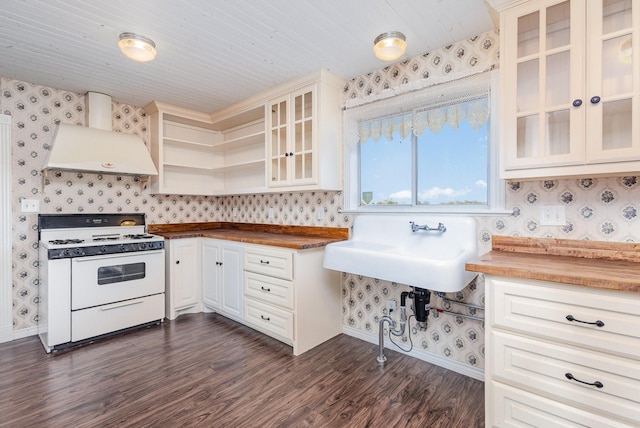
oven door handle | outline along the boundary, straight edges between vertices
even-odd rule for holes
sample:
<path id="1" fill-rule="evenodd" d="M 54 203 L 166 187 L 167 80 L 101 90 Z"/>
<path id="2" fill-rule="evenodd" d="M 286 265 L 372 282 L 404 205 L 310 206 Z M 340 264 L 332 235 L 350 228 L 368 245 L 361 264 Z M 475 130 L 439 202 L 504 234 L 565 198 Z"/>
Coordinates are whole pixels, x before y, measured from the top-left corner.
<path id="1" fill-rule="evenodd" d="M 149 251 L 136 251 L 132 252 L 120 253 L 108 255 L 99 255 L 82 257 L 78 257 L 71 259 L 77 262 L 88 262 L 98 260 L 114 259 L 117 258 L 129 257 L 133 255 L 149 255 L 160 254 L 164 252 L 164 250 L 153 250 Z"/>
<path id="2" fill-rule="evenodd" d="M 144 300 L 139 300 L 135 301 L 131 301 L 123 302 L 118 304 L 114 304 L 102 307 L 101 309 L 102 311 L 106 311 L 114 309 L 123 308 L 121 307 L 131 306 L 139 304 L 144 303 Z"/>

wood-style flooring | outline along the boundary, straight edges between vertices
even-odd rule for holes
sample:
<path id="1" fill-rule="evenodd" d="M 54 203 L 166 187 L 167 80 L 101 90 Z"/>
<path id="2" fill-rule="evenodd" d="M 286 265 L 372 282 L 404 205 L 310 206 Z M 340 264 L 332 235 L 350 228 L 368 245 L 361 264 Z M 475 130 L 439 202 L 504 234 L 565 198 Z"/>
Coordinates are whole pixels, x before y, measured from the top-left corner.
<path id="1" fill-rule="evenodd" d="M 123 334 L 78 347 L 46 354 L 36 336 L 0 344 L 0 427 L 340 427 L 484 427 L 484 394 L 481 382 L 390 350 L 385 351 L 389 361 L 382 369 L 376 364 L 377 346 L 343 334 L 295 358 L 290 347 L 216 314 L 191 314 L 163 324 Z"/>

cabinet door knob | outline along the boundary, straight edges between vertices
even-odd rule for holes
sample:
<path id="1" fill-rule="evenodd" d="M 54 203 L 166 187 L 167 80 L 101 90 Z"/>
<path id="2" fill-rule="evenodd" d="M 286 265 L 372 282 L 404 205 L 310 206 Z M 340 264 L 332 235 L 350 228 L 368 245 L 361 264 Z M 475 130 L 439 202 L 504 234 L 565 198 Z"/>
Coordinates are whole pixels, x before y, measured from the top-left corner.
<path id="1" fill-rule="evenodd" d="M 291 152 L 290 151 L 289 156 L 293 156 L 294 154 L 295 153 Z"/>
<path id="2" fill-rule="evenodd" d="M 180 264 L 180 261 L 178 260 L 174 263 L 176 264 Z"/>
<path id="3" fill-rule="evenodd" d="M 598 96 L 595 96 L 591 98 L 590 101 L 592 104 L 596 104 L 600 102 L 601 100 L 602 99 Z"/>
<path id="4" fill-rule="evenodd" d="M 580 107 L 582 105 L 583 101 L 581 99 L 577 99 L 572 102 L 574 103 L 572 103 L 574 107 Z"/>
<path id="5" fill-rule="evenodd" d="M 285 153 L 285 157 L 288 157 L 289 155 L 289 153 Z"/>

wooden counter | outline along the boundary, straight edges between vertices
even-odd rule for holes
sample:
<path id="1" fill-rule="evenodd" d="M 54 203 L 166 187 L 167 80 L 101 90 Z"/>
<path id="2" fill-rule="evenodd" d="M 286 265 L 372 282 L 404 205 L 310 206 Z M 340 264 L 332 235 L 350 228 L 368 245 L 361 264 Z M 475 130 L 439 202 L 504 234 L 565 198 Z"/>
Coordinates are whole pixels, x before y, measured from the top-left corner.
<path id="1" fill-rule="evenodd" d="M 584 241 L 548 238 L 524 238 L 493 235 L 492 240 L 492 250 L 472 262 L 466 264 L 466 270 L 481 273 L 563 283 L 614 290 L 640 292 L 640 244 L 632 243 L 593 241 Z"/>
<path id="2" fill-rule="evenodd" d="M 154 225 L 147 225 L 148 232 L 165 237 L 165 239 L 173 239 L 199 237 L 222 239 L 241 242 L 282 247 L 296 249 L 305 249 L 323 247 L 330 243 L 349 239 L 349 228 L 343 228 L 275 225 L 225 222 L 209 222 L 207 223 L 189 223 Z"/>

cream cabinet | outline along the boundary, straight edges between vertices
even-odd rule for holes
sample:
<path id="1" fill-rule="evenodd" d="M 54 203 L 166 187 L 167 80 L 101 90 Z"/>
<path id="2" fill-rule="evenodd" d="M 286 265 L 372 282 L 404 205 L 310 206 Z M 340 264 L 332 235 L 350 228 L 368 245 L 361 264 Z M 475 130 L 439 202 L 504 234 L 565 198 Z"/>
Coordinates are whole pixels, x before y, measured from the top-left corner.
<path id="1" fill-rule="evenodd" d="M 486 425 L 494 427 L 510 426 L 515 427 L 589 426 L 610 427 L 640 426 L 640 326 L 640 294 L 591 288 L 580 286 L 486 275 L 486 312 L 489 316 L 486 326 L 486 354 L 485 381 Z"/>
<path id="2" fill-rule="evenodd" d="M 315 72 L 256 95 L 212 114 L 199 112 L 153 101 L 144 108 L 150 116 L 150 150 L 159 175 L 150 177 L 150 193 L 155 194 L 207 195 L 227 195 L 296 190 L 342 190 L 342 147 L 340 95 L 344 81 L 325 69 Z"/>
<path id="3" fill-rule="evenodd" d="M 342 82 L 322 69 L 314 82 L 280 95 L 271 99 L 267 103 L 268 183 L 270 188 L 303 190 L 307 189 L 340 190 L 342 186 L 341 125 L 340 90 Z"/>
<path id="4" fill-rule="evenodd" d="M 158 175 L 150 178 L 150 192 L 156 194 L 209 195 L 218 195 L 257 192 L 266 190 L 265 175 L 265 134 L 264 103 L 255 105 L 243 105 L 241 109 L 216 116 L 152 101 L 144 110 L 150 115 L 151 141 L 151 155 L 158 169 Z"/>
<path id="5" fill-rule="evenodd" d="M 184 313 L 193 313 L 201 311 L 200 274 L 200 242 L 198 238 L 165 240 L 165 255 L 166 259 L 165 266 L 165 293 L 166 317 L 171 320 Z"/>
<path id="6" fill-rule="evenodd" d="M 537 0 L 525 2 L 515 2 L 519 5 L 501 12 L 501 178 L 510 179 L 633 173 L 640 171 L 640 70 L 637 51 L 630 47 L 640 45 L 640 6 L 636 2 L 621 0 Z"/>
<path id="7" fill-rule="evenodd" d="M 214 311 L 241 322 L 243 318 L 243 288 L 242 284 L 243 262 L 243 248 L 242 244 L 217 239 L 201 238 L 202 268 L 202 299 L 205 313 Z"/>
<path id="8" fill-rule="evenodd" d="M 298 355 L 342 332 L 341 311 L 341 283 L 339 273 L 322 268 L 323 248 L 303 250 L 293 250 L 257 245 L 247 245 L 244 254 L 244 318 L 246 324 L 268 335 L 293 346 L 293 355 Z"/>

